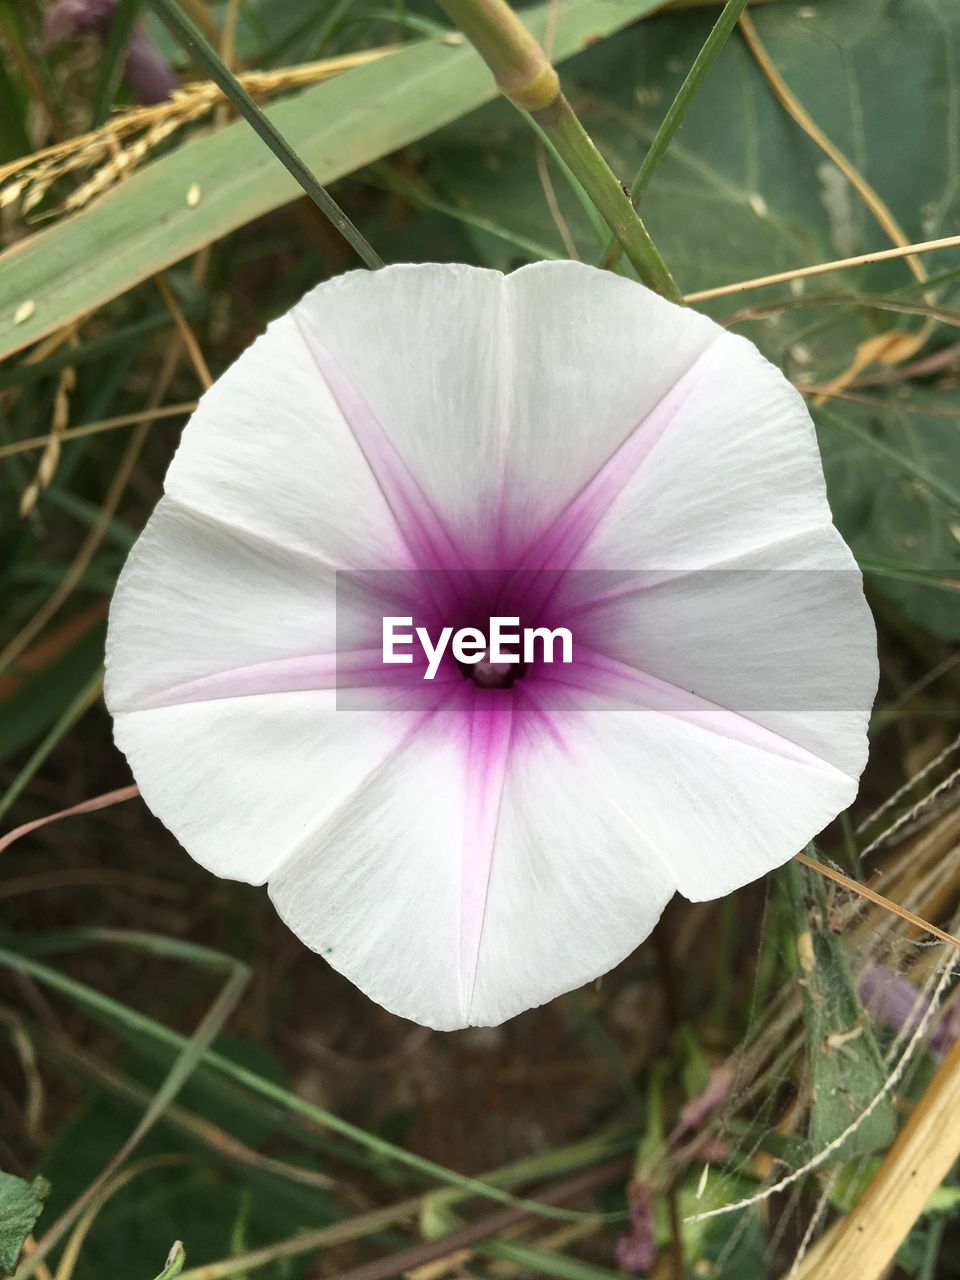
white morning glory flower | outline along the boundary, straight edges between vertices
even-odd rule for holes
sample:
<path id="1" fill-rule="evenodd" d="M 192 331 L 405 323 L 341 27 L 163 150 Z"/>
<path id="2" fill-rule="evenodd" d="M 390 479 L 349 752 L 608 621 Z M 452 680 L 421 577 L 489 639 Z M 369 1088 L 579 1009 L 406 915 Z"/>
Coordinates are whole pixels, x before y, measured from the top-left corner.
<path id="1" fill-rule="evenodd" d="M 183 435 L 160 502 L 122 572 L 109 619 L 106 695 L 117 737 L 148 805 L 201 864 L 218 875 L 268 886 L 278 912 L 299 937 L 387 1009 L 439 1029 L 496 1023 L 610 970 L 648 935 L 675 890 L 695 901 L 724 895 L 786 861 L 853 800 L 866 755 L 866 725 L 877 682 L 875 634 L 853 557 L 832 524 L 812 424 L 799 395 L 749 342 L 625 279 L 573 263 L 545 263 L 502 274 L 456 265 L 400 266 L 326 282 L 268 329 L 204 397 Z M 568 629 L 573 653 L 496 655 L 486 628 L 495 614 L 522 628 Z M 436 650 L 443 626 L 452 630 L 429 681 L 417 625 Z M 385 663 L 381 639 L 388 627 L 410 663 Z"/>

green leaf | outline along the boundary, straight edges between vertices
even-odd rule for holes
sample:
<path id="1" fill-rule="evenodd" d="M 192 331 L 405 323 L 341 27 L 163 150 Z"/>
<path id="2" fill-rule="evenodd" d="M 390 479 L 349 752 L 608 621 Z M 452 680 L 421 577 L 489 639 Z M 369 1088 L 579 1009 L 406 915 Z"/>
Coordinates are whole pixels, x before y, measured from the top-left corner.
<path id="1" fill-rule="evenodd" d="M 825 879 L 816 872 L 791 861 L 786 870 L 795 927 L 798 971 L 803 997 L 810 1082 L 811 1110 L 809 1137 L 814 1155 L 835 1142 L 862 1116 L 862 1122 L 836 1149 L 835 1159 L 848 1159 L 874 1151 L 890 1143 L 896 1128 L 892 1099 L 887 1095 L 867 1113 L 882 1089 L 887 1075 L 871 1025 L 860 1000 L 847 958 L 845 938 L 831 928 Z"/>
<path id="2" fill-rule="evenodd" d="M 731 38 L 717 58 L 643 195 L 643 219 L 684 288 L 691 291 L 890 245 L 872 214 L 780 105 L 742 42 Z M 827 5 L 770 4 L 752 11 L 756 27 L 779 71 L 819 124 L 881 192 L 910 236 L 918 240 L 949 233 L 960 218 L 960 189 L 955 182 L 952 99 L 960 92 L 960 8 L 948 0 L 833 0 Z M 630 182 L 709 33 L 715 13 L 665 11 L 620 37 L 591 47 L 563 76 L 565 90 L 587 128 L 621 177 Z M 430 146 L 431 169 L 439 194 L 533 240 L 561 246 L 531 159 L 531 145 L 519 118 L 500 105 L 447 128 Z M 829 277 L 830 287 L 855 288 L 867 280 L 888 282 L 893 289 L 912 278 L 902 261 Z M 845 367 L 847 352 L 834 331 L 812 351 L 827 377 Z M 758 332 L 764 347 L 782 361 L 797 329 L 773 319 Z M 591 242 L 583 213 L 565 192 L 558 192 L 564 216 L 582 250 Z M 722 315 L 754 298 L 746 296 L 706 308 Z M 948 253 L 927 259 L 931 273 L 957 260 Z M 906 67 L 899 54 L 908 42 L 912 54 Z M 484 162 L 495 153 L 496 168 Z"/>
<path id="3" fill-rule="evenodd" d="M 6 1275 L 12 1275 L 15 1271 L 24 1242 L 30 1234 L 43 1208 L 43 1202 L 50 1190 L 50 1183 L 44 1177 L 37 1177 L 30 1183 L 16 1176 L 0 1172 L 0 1267 Z"/>
<path id="4" fill-rule="evenodd" d="M 0 297 L 8 300 L 0 314 L 0 358 L 120 294 L 151 275 L 300 194 L 299 186 L 243 121 L 190 140 L 170 154 L 145 166 L 86 210 L 26 240 L 0 256 Z M 435 130 L 496 96 L 492 75 L 471 48 L 454 36 L 412 43 L 396 53 L 322 83 L 268 109 L 268 117 L 324 186 Z M 652 11 L 661 0 L 571 0 L 560 7 L 554 58 L 561 60 Z M 525 15 L 535 33 L 543 34 L 550 6 L 544 3 Z M 18 325 L 15 321 L 18 308 L 28 300 L 35 305 L 30 317 Z M 189 207 L 185 195 L 195 183 L 202 190 L 199 205 Z"/>
<path id="5" fill-rule="evenodd" d="M 838 525 L 880 590 L 895 600 L 914 622 L 948 639 L 960 639 L 960 395 L 955 388 L 934 389 L 912 386 L 909 397 L 878 397 L 875 406 L 834 400 L 829 410 L 815 410 L 831 505 Z M 913 582 L 904 569 L 919 570 Z"/>
<path id="6" fill-rule="evenodd" d="M 173 1280 L 180 1275 L 186 1260 L 186 1255 L 183 1245 L 180 1241 L 175 1241 L 169 1253 L 163 1270 L 156 1278 L 156 1280 Z"/>

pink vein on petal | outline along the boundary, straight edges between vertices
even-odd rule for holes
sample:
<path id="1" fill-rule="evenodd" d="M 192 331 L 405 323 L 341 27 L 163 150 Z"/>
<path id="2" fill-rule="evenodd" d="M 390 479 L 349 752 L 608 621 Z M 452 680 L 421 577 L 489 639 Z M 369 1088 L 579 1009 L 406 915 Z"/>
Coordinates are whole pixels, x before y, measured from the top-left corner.
<path id="1" fill-rule="evenodd" d="M 364 650 L 346 654 L 324 653 L 262 661 L 220 671 L 179 683 L 145 700 L 136 710 L 198 702 L 279 693 L 330 690 L 339 687 L 349 687 L 352 678 L 382 674 L 382 655 L 379 650 Z"/>
<path id="2" fill-rule="evenodd" d="M 699 382 L 701 365 L 712 347 L 707 347 L 646 416 L 640 421 L 563 511 L 552 520 L 544 534 L 530 547 L 517 567 L 525 569 L 548 568 L 566 570 L 584 548 L 618 498 L 656 447 Z"/>
<path id="3" fill-rule="evenodd" d="M 292 314 L 303 339 L 322 377 L 326 383 L 390 508 L 417 564 L 422 568 L 460 569 L 464 567 L 461 555 L 452 540 L 444 520 L 436 511 L 417 480 L 401 457 L 360 390 L 322 343 L 308 331 L 294 310 Z"/>
<path id="4" fill-rule="evenodd" d="M 601 699 L 611 699 L 614 705 L 625 711 L 644 710 L 667 715 L 691 724 L 705 731 L 805 766 L 835 773 L 842 771 L 814 753 L 745 715 L 618 660 L 582 647 L 578 651 L 578 689 L 599 695 L 596 707 L 604 705 Z M 572 684 L 571 677 L 564 675 L 561 679 L 563 683 Z M 589 709 L 588 703 L 581 703 L 582 709 Z"/>
<path id="5" fill-rule="evenodd" d="M 464 763 L 466 807 L 464 816 L 460 890 L 460 938 L 459 975 L 462 1010 L 468 1016 L 476 977 L 488 889 L 493 866 L 501 802 L 509 761 L 513 728 L 513 701 L 500 699 L 495 691 L 476 689 L 471 710 L 464 713 L 469 717 Z"/>

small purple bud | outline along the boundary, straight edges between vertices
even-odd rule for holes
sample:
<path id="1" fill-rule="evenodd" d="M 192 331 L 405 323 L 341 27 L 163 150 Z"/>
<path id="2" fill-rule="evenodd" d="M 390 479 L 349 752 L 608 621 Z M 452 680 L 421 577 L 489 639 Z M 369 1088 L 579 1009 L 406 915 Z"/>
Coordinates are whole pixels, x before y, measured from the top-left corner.
<path id="1" fill-rule="evenodd" d="M 633 1181 L 628 1188 L 628 1198 L 630 1206 L 630 1215 L 628 1225 L 614 1246 L 614 1259 L 622 1270 L 635 1274 L 649 1272 L 656 1262 L 657 1254 L 654 1231 L 654 1195 L 649 1185 L 640 1181 Z"/>
<path id="2" fill-rule="evenodd" d="M 45 18 L 43 36 L 43 48 L 48 49 L 69 38 L 92 33 L 104 38 L 108 36 L 117 0 L 56 0 L 55 4 L 48 10 Z"/>
<path id="3" fill-rule="evenodd" d="M 893 974 L 881 966 L 871 964 L 864 969 L 858 980 L 859 994 L 866 1010 L 875 1020 L 888 1027 L 898 1031 L 903 1030 L 908 1034 L 912 1033 L 925 1013 L 926 1003 L 920 996 L 918 989 L 908 980 Z"/>
<path id="4" fill-rule="evenodd" d="M 933 1033 L 928 1047 L 930 1055 L 934 1058 L 939 1060 L 943 1058 L 960 1036 L 960 1005 L 955 998 L 948 1006 Z"/>
<path id="5" fill-rule="evenodd" d="M 137 26 L 128 46 L 123 75 L 124 81 L 140 104 L 150 105 L 165 101 L 176 87 L 178 82 L 173 70 L 150 39 L 144 27 Z M 57 0 L 46 14 L 43 35 L 43 48 L 48 49 L 68 39 L 87 34 L 94 34 L 104 42 L 108 39 L 116 7 L 117 0 Z"/>
<path id="6" fill-rule="evenodd" d="M 875 1020 L 896 1031 L 909 1035 L 915 1031 L 930 1005 L 917 988 L 907 979 L 894 975 L 880 965 L 868 965 L 858 979 L 858 989 L 865 1008 Z M 960 1004 L 954 999 L 937 1017 L 927 1047 L 930 1057 L 941 1060 L 960 1036 Z"/>
<path id="7" fill-rule="evenodd" d="M 732 1072 L 725 1065 L 711 1068 L 706 1085 L 700 1093 L 685 1103 L 681 1109 L 677 1123 L 669 1138 L 670 1146 L 677 1146 L 680 1142 L 705 1125 L 725 1102 L 733 1082 Z"/>
<path id="8" fill-rule="evenodd" d="M 124 70 L 124 79 L 139 104 L 150 105 L 162 102 L 169 98 L 178 85 L 177 78 L 169 64 L 150 40 L 145 29 L 141 27 L 134 32 L 129 45 Z"/>

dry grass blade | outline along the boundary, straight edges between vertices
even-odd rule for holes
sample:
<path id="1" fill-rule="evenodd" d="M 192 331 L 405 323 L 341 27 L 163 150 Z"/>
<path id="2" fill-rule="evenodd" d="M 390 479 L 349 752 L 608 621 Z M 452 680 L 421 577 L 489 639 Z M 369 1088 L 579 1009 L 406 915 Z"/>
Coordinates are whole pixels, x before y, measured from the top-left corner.
<path id="1" fill-rule="evenodd" d="M 186 84 L 169 99 L 155 106 L 137 107 L 117 112 L 98 129 L 69 139 L 0 166 L 0 209 L 16 204 L 26 213 L 36 206 L 56 180 L 71 172 L 92 171 L 91 176 L 64 200 L 63 212 L 79 209 L 118 180 L 130 174 L 157 147 L 181 129 L 204 118 L 227 101 L 221 89 L 209 79 Z M 274 71 L 241 73 L 237 78 L 245 89 L 259 101 L 311 85 L 390 55 L 399 45 L 362 51 Z"/>
<path id="2" fill-rule="evenodd" d="M 960 247 L 960 236 L 955 235 L 908 245 L 810 265 L 695 292 L 685 295 L 684 301 L 689 304 L 809 277 L 910 256 L 950 248 Z"/>
<path id="3" fill-rule="evenodd" d="M 197 408 L 196 400 L 115 416 L 62 431 L 58 437 L 60 442 L 84 437 L 115 429 L 138 424 L 148 420 L 152 422 L 188 415 Z M 0 448 L 0 459 L 47 446 L 52 436 L 47 434 L 13 442 Z"/>
<path id="4" fill-rule="evenodd" d="M 872 902 L 920 929 L 960 950 L 960 940 L 897 904 L 865 885 L 822 863 L 816 861 L 803 854 L 797 854 L 795 859 L 804 865 L 849 890 L 853 893 Z"/>
<path id="5" fill-rule="evenodd" d="M 36 1051 L 32 1040 L 20 1017 L 11 1010 L 0 1008 L 0 1024 L 6 1024 L 9 1029 L 11 1043 L 19 1064 L 25 1087 L 23 1111 L 25 1126 L 28 1133 L 35 1138 L 40 1134 L 45 1094 L 43 1079 L 38 1067 Z"/>
<path id="6" fill-rule="evenodd" d="M 205 389 L 209 389 L 213 382 L 213 377 L 195 335 L 186 318 L 180 305 L 163 275 L 156 275 L 155 280 L 165 304 L 174 321 L 185 351 L 196 373 L 201 386 Z"/>
<path id="7" fill-rule="evenodd" d="M 139 794 L 139 788 L 134 784 L 97 796 L 64 809 L 20 825 L 0 838 L 0 854 L 19 839 L 35 830 L 66 817 L 93 812 L 133 798 Z"/>
<path id="8" fill-rule="evenodd" d="M 899 247 L 909 247 L 909 238 L 884 200 L 850 160 L 822 130 L 783 79 L 759 37 L 756 27 L 748 12 L 744 12 L 739 19 L 739 25 L 747 46 L 776 97 L 791 117 L 827 156 L 858 193 L 890 240 Z M 918 281 L 923 282 L 928 278 L 926 270 L 917 258 L 910 256 L 905 261 Z"/>
<path id="9" fill-rule="evenodd" d="M 0 673 L 6 671 L 42 631 L 71 595 L 93 558 L 131 478 L 153 422 L 153 417 L 148 414 L 136 427 L 127 445 L 96 520 L 63 578 L 50 596 L 0 654 Z M 212 377 L 197 341 L 173 294 L 159 274 L 156 279 L 162 295 L 177 327 L 178 337 L 169 344 L 148 403 L 148 408 L 158 407 L 164 399 L 182 355 L 186 352 L 204 389 L 212 385 Z"/>
<path id="10" fill-rule="evenodd" d="M 38 465 L 35 478 L 22 494 L 19 513 L 22 519 L 34 509 L 42 490 L 49 486 L 56 472 L 60 456 L 60 447 L 69 418 L 70 398 L 76 386 L 76 369 L 71 365 L 66 365 L 60 372 L 54 397 L 54 406 L 50 432 L 47 436 L 43 454 Z M 78 324 L 71 324 L 68 329 L 67 340 L 72 347 L 78 346 Z"/>
<path id="11" fill-rule="evenodd" d="M 150 425 L 148 420 L 136 428 L 129 442 L 103 502 L 96 522 L 87 535 L 66 573 L 49 597 L 0 654 L 0 673 L 5 672 L 14 664 L 68 599 L 93 559 L 129 481 L 147 437 Z"/>

